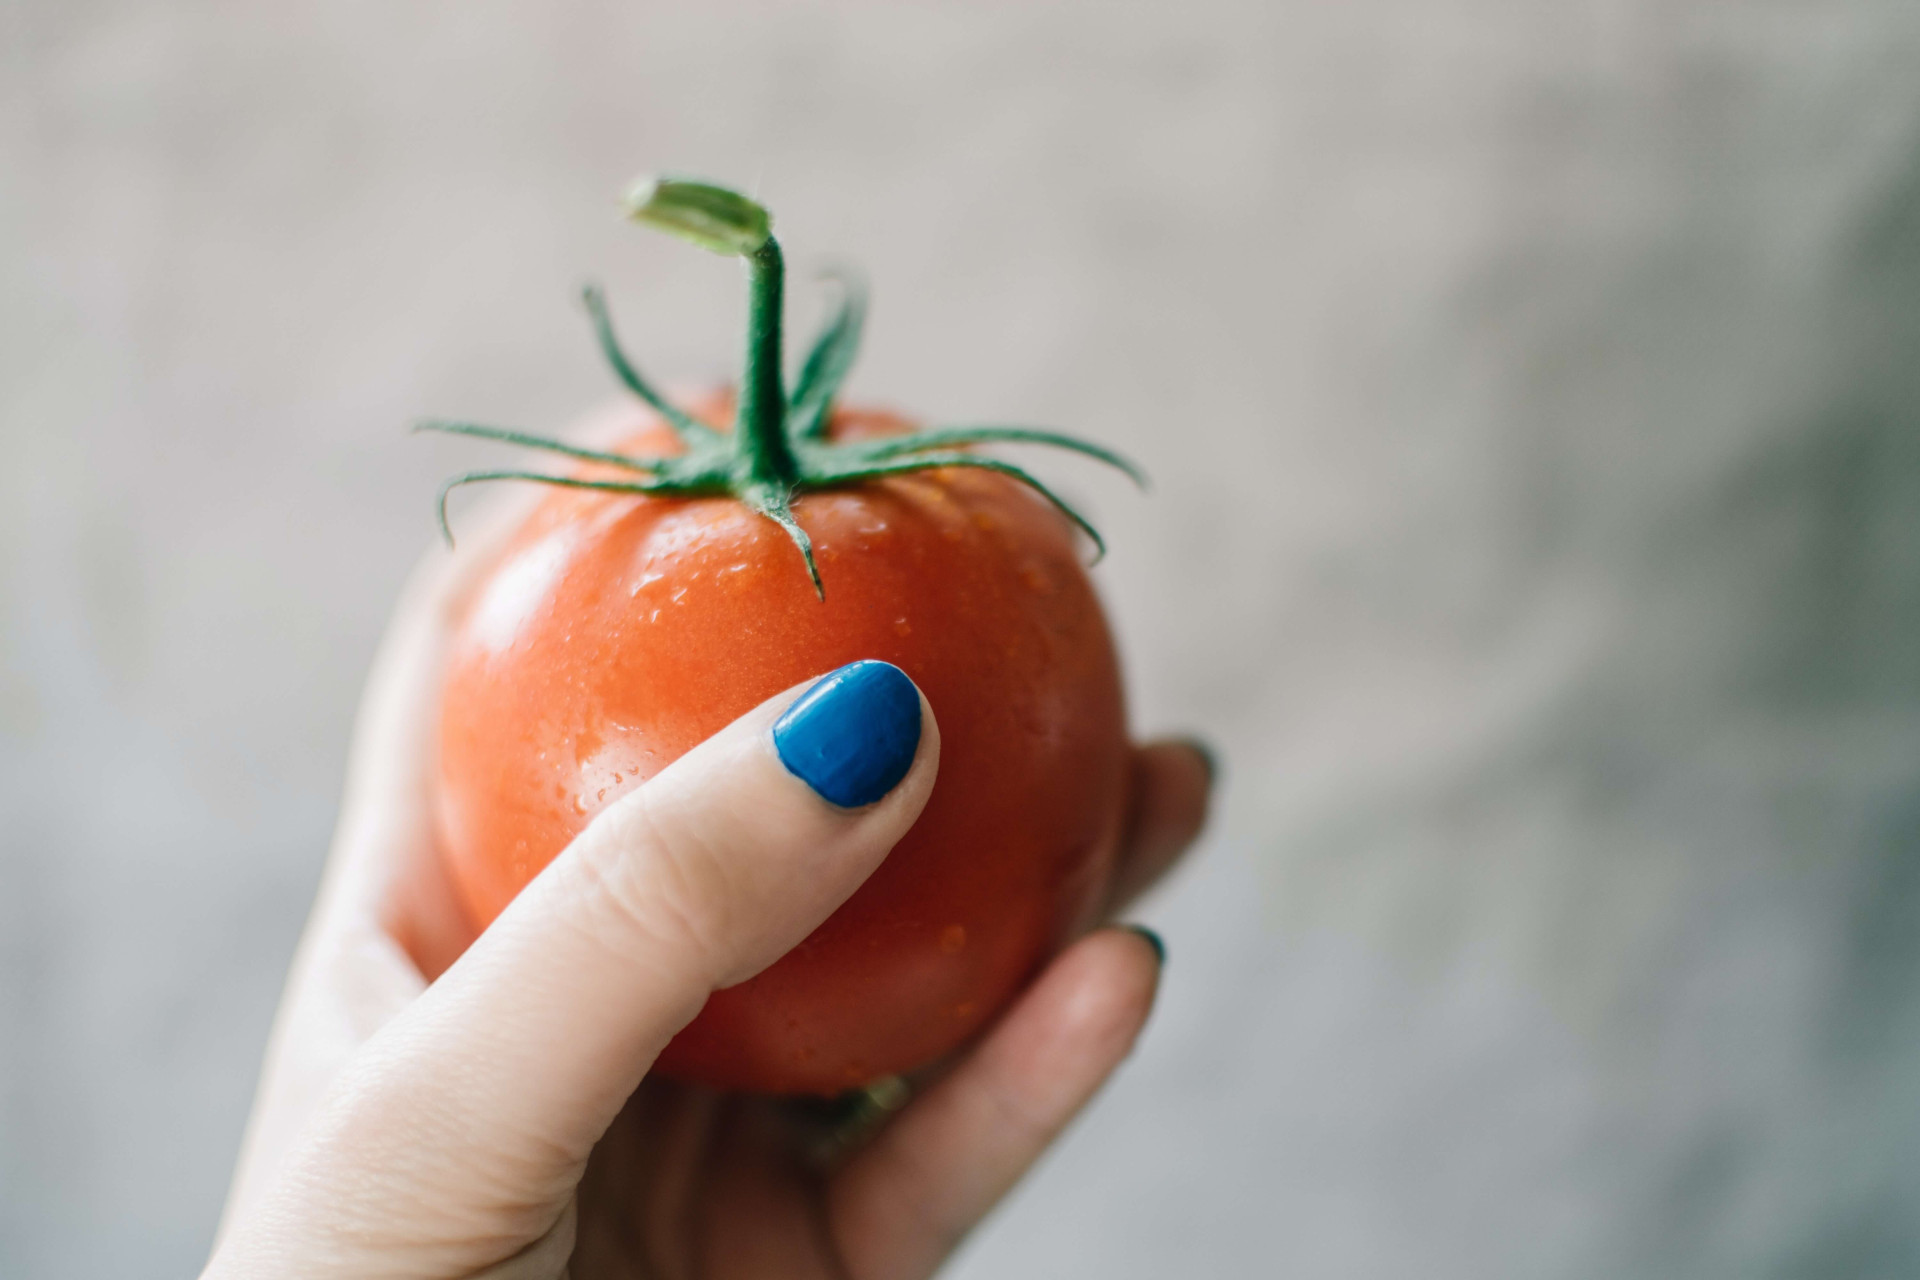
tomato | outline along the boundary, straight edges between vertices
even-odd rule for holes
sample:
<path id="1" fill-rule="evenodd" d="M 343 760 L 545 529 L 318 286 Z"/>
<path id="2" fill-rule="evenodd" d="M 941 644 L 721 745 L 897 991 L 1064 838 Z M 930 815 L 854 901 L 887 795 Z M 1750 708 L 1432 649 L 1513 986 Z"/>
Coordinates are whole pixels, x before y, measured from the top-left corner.
<path id="1" fill-rule="evenodd" d="M 925 813 L 870 880 L 798 948 L 754 979 L 716 994 L 660 1059 L 662 1072 L 718 1086 L 767 1092 L 833 1093 L 930 1062 L 974 1034 L 1089 917 L 1104 889 L 1117 835 L 1125 778 L 1124 714 L 1114 646 L 1066 522 L 1039 497 L 1002 475 L 943 469 L 801 497 L 794 512 L 811 536 L 828 596 L 817 599 L 783 531 L 730 499 L 661 499 L 639 495 L 555 492 L 535 511 L 460 610 L 448 667 L 439 740 L 438 818 L 445 856 L 474 923 L 484 925 L 605 806 L 771 695 L 855 659 L 880 658 L 902 667 L 923 690 L 940 724 L 943 760 Z M 877 415 L 842 414 L 841 432 L 901 429 Z M 662 448 L 659 429 L 627 442 L 636 451 Z"/>
<path id="2" fill-rule="evenodd" d="M 756 317 L 771 280 L 774 335 L 756 329 L 743 391 L 730 436 L 724 398 L 674 425 L 638 413 L 629 439 L 554 483 L 570 485 L 545 497 L 457 607 L 439 728 L 435 812 L 443 854 L 465 908 L 482 928 L 605 807 L 766 698 L 856 659 L 882 659 L 903 668 L 926 695 L 942 733 L 941 769 L 925 812 L 871 878 L 800 946 L 750 981 L 716 993 L 658 1060 L 661 1073 L 726 1089 L 827 1096 L 930 1063 L 977 1033 L 1099 908 L 1115 854 L 1127 776 L 1124 706 L 1114 646 L 1067 517 L 1034 482 L 949 451 L 961 433 L 920 434 L 891 414 L 833 409 L 805 375 L 789 401 L 777 378 L 779 260 L 762 214 L 756 241 Z M 725 459 L 758 447 L 790 450 L 791 468 L 765 486 Z M 844 309 L 807 364 L 845 368 L 834 347 L 860 326 Z M 684 419 L 637 380 L 598 312 L 609 354 L 629 386 Z M 904 473 L 888 451 L 912 445 L 937 464 Z M 565 446 L 491 428 L 448 427 L 563 452 Z M 872 471 L 849 479 L 845 457 Z"/>

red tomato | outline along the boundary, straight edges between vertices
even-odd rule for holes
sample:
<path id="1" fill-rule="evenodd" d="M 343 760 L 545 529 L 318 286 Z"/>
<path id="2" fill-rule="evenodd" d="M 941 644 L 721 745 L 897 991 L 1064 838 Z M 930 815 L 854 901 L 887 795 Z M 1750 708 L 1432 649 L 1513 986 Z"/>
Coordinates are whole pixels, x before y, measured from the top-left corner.
<path id="1" fill-rule="evenodd" d="M 773 1093 L 832 1094 L 929 1063 L 977 1033 L 1099 908 L 1114 854 L 1127 777 L 1123 701 L 1112 640 L 1066 519 L 1041 496 L 1002 474 L 946 467 L 800 495 L 792 510 L 813 541 L 826 596 L 819 599 L 786 532 L 729 496 L 685 499 L 558 489 L 542 502 L 459 609 L 440 725 L 437 816 L 444 854 L 471 918 L 482 927 L 605 806 L 774 693 L 857 659 L 883 659 L 904 668 L 924 692 L 940 724 L 943 759 L 927 809 L 871 879 L 794 951 L 752 980 L 717 993 L 660 1058 L 659 1071 L 712 1086 Z M 900 433 L 908 424 L 885 414 L 839 411 L 835 437 Z M 626 453 L 674 453 L 668 433 L 639 419 Z"/>

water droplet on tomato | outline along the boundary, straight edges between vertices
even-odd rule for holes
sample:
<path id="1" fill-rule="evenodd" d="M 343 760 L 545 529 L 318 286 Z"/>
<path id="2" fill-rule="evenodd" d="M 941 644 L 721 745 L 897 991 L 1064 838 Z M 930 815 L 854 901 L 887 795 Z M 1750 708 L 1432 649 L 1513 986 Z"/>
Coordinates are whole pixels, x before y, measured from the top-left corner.
<path id="1" fill-rule="evenodd" d="M 908 636 L 911 632 L 912 628 L 907 618 L 901 617 L 895 620 L 892 625 L 895 633 L 902 637 Z"/>
<path id="2" fill-rule="evenodd" d="M 1053 578 L 1046 570 L 1037 564 L 1029 562 L 1020 569 L 1020 577 L 1023 584 L 1030 590 L 1038 594 L 1052 594 L 1056 588 Z"/>

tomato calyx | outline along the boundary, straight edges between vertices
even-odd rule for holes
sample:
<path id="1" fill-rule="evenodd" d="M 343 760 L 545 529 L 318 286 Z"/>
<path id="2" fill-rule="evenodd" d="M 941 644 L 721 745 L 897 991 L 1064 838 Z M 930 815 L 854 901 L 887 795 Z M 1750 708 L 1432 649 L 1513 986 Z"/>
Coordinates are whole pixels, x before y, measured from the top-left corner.
<path id="1" fill-rule="evenodd" d="M 621 476 L 557 474 L 520 469 L 475 470 L 452 477 L 440 487 L 436 508 L 442 533 L 452 543 L 446 501 L 454 489 L 478 482 L 522 480 L 564 487 L 657 496 L 730 495 L 783 529 L 799 551 L 819 599 L 826 598 L 809 537 L 793 516 L 792 502 L 800 494 L 935 468 L 972 468 L 1006 475 L 1038 492 L 1092 540 L 1098 560 L 1105 543 L 1090 522 L 1033 475 L 1017 465 L 971 452 L 971 446 L 1003 443 L 1036 444 L 1073 451 L 1116 467 L 1144 487 L 1146 477 L 1136 465 L 1111 449 L 1063 433 L 1021 426 L 971 425 L 941 427 L 877 439 L 834 441 L 827 436 L 834 400 L 856 357 L 867 313 L 865 287 L 851 273 L 838 273 L 839 298 L 788 390 L 782 376 L 784 261 L 765 207 L 730 189 L 684 177 L 643 178 L 626 200 L 628 216 L 717 253 L 744 259 L 749 271 L 748 333 L 732 432 L 719 432 L 676 406 L 648 383 L 621 348 L 602 291 L 590 285 L 582 293 L 601 351 L 623 386 L 665 418 L 684 450 L 678 455 L 640 455 L 589 449 L 534 434 L 467 421 L 428 420 L 414 429 L 488 439 L 614 469 Z"/>

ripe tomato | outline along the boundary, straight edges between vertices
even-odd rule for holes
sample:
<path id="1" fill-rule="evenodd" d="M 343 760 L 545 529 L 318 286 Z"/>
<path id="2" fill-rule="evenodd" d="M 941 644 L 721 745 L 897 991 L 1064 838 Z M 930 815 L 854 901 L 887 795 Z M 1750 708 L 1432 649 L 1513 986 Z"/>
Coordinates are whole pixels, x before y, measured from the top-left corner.
<path id="1" fill-rule="evenodd" d="M 877 657 L 902 667 L 922 689 L 940 722 L 943 755 L 935 791 L 921 818 L 870 880 L 799 947 L 754 979 L 716 994 L 659 1060 L 661 1071 L 720 1087 L 768 1092 L 830 1094 L 927 1063 L 973 1035 L 1091 915 L 1105 887 L 1120 819 L 1125 777 L 1124 712 L 1113 643 L 1066 521 L 1039 496 L 1004 475 L 943 468 L 800 497 L 794 513 L 812 537 L 827 595 L 818 600 L 783 531 L 730 498 L 687 499 L 558 490 L 533 513 L 461 608 L 448 668 L 439 744 L 438 816 L 445 855 L 474 923 L 484 925 L 606 805 L 769 696 L 853 660 Z M 839 413 L 835 436 L 898 432 L 906 425 L 884 415 Z M 635 454 L 671 450 L 657 425 L 626 443 Z"/>
<path id="2" fill-rule="evenodd" d="M 969 452 L 975 443 L 1026 442 L 1070 449 L 1139 474 L 1101 446 L 1026 427 L 960 427 L 917 432 L 897 416 L 832 407 L 861 335 L 863 296 L 850 286 L 788 393 L 780 371 L 783 262 L 767 211 L 735 192 L 687 179 L 646 181 L 631 198 L 634 217 L 749 263 L 748 351 L 737 405 L 713 399 L 698 420 L 648 387 L 619 348 L 597 291 L 587 296 L 607 358 L 623 382 L 663 418 L 636 417 L 633 437 L 606 453 L 470 422 L 422 425 L 574 457 L 590 465 L 571 474 L 477 471 L 449 482 L 527 478 L 562 486 L 536 509 L 458 608 L 440 722 L 436 815 L 444 854 L 467 910 L 482 928 L 604 807 L 773 694 L 857 659 L 881 659 L 901 667 L 926 695 L 941 728 L 942 756 L 934 793 L 918 821 L 869 880 L 801 945 L 753 979 L 718 993 L 665 1050 L 658 1070 L 721 1088 L 829 1095 L 931 1062 L 976 1033 L 1097 909 L 1111 870 L 1127 779 L 1124 713 L 1113 643 L 1073 540 L 1079 517 L 1019 468 Z"/>

